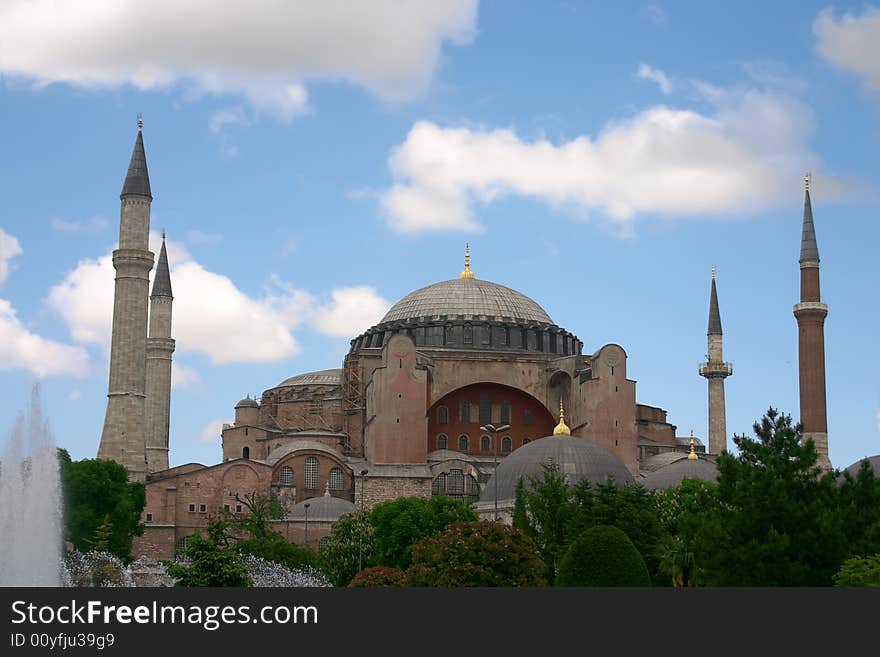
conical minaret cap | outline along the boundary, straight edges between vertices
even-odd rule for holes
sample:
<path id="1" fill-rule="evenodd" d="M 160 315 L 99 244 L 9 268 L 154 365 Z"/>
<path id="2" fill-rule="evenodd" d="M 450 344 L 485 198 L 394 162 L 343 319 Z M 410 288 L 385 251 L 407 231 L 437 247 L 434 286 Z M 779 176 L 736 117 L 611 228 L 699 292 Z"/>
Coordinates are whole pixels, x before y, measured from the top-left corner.
<path id="1" fill-rule="evenodd" d="M 134 195 L 146 196 L 152 200 L 150 183 L 148 174 L 146 158 L 142 134 L 139 120 L 139 128 L 126 177 L 124 183 L 121 196 Z"/>
<path id="2" fill-rule="evenodd" d="M 809 186 L 809 176 L 805 177 L 805 196 L 802 235 L 801 251 L 799 260 L 800 264 L 806 261 L 819 262 L 819 256 L 812 213 Z"/>
<path id="3" fill-rule="evenodd" d="M 707 335 L 722 335 L 722 330 L 715 278 L 715 271 L 713 266 L 713 271 L 711 285 L 710 303 Z"/>
<path id="4" fill-rule="evenodd" d="M 167 256 L 165 240 L 163 234 L 163 240 L 158 260 L 151 296 L 160 296 L 173 297 L 170 279 L 170 275 Z"/>

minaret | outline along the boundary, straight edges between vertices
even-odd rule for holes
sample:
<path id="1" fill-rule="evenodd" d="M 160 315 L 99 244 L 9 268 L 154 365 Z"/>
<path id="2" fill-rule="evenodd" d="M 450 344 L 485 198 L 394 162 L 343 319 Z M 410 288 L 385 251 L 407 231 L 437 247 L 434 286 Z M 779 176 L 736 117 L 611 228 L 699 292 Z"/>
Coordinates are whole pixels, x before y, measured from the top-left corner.
<path id="1" fill-rule="evenodd" d="M 707 338 L 708 348 L 707 361 L 700 365 L 699 374 L 708 380 L 708 452 L 717 456 L 727 450 L 726 431 L 726 414 L 724 380 L 732 374 L 732 364 L 723 361 L 723 337 L 715 278 L 716 271 L 713 265 L 712 274 Z"/>
<path id="2" fill-rule="evenodd" d="M 826 469 L 832 469 L 828 454 L 825 375 L 824 340 L 824 322 L 828 312 L 828 306 L 820 300 L 819 257 L 813 221 L 809 188 L 810 179 L 808 174 L 805 178 L 805 201 L 803 219 L 801 251 L 799 260 L 801 285 L 800 302 L 794 306 L 794 314 L 798 323 L 799 351 L 800 419 L 804 440 L 813 440 L 818 453 L 818 464 Z"/>
<path id="3" fill-rule="evenodd" d="M 149 331 L 146 354 L 146 405 L 147 419 L 146 445 L 147 473 L 153 473 L 168 468 L 170 405 L 172 362 L 172 354 L 175 348 L 175 340 L 171 338 L 172 308 L 173 299 L 164 233 L 157 265 L 150 302 Z"/>
<path id="4" fill-rule="evenodd" d="M 113 264 L 116 272 L 109 375 L 108 402 L 98 455 L 102 459 L 114 460 L 125 466 L 132 481 L 144 481 L 146 470 L 146 413 L 145 404 L 146 382 L 146 355 L 149 282 L 148 277 L 154 261 L 154 254 L 148 250 L 150 211 L 152 199 L 142 136 L 142 122 L 139 117 L 137 136 L 121 195 L 120 229 L 119 248 L 113 252 Z"/>

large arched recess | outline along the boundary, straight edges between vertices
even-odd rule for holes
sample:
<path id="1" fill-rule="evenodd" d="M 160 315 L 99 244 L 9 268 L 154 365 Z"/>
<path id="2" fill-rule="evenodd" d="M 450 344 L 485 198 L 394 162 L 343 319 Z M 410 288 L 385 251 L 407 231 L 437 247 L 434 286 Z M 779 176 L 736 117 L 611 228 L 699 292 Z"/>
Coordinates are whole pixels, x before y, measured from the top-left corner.
<path id="1" fill-rule="evenodd" d="M 538 439 L 552 434 L 556 419 L 539 400 L 522 390 L 493 382 L 486 382 L 467 385 L 449 392 L 428 409 L 428 421 L 427 452 L 443 448 L 438 443 L 438 436 L 445 435 L 447 439 L 447 449 L 481 457 L 493 458 L 496 448 L 498 457 L 506 455 L 504 437 L 510 437 L 510 451 L 517 449 L 527 441 Z M 497 435 L 497 447 L 490 439 L 489 449 L 485 449 L 480 438 L 487 433 L 480 430 L 480 426 L 486 424 L 486 416 L 480 417 L 480 401 L 487 395 L 491 405 L 491 423 L 497 426 L 510 423 L 511 429 Z M 470 404 L 470 414 L 468 418 L 462 418 L 462 404 L 465 400 Z M 468 447 L 463 450 L 458 440 L 463 435 L 468 437 Z M 503 408 L 509 404 L 509 415 Z M 444 414 L 440 407 L 446 407 L 444 424 Z"/>

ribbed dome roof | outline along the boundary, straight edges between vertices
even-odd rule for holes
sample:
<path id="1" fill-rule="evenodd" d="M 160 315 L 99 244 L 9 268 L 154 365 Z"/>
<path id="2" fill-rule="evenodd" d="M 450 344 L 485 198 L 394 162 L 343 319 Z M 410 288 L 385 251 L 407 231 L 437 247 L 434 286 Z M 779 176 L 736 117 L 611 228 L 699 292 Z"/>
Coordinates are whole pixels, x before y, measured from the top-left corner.
<path id="1" fill-rule="evenodd" d="M 342 369 L 329 369 L 318 371 L 305 373 L 291 377 L 278 384 L 276 387 L 281 387 L 303 385 L 340 385 L 342 380 Z"/>
<path id="2" fill-rule="evenodd" d="M 240 408 L 245 407 L 258 408 L 259 406 L 256 400 L 253 399 L 247 396 L 237 403 L 234 408 Z"/>
<path id="3" fill-rule="evenodd" d="M 678 487 L 685 478 L 698 479 L 716 484 L 718 480 L 718 472 L 716 464 L 708 460 L 701 458 L 693 460 L 686 457 L 647 474 L 642 482 L 644 487 L 649 490 L 662 490 Z"/>
<path id="4" fill-rule="evenodd" d="M 555 324 L 547 313 L 533 300 L 510 288 L 484 280 L 458 278 L 437 283 L 414 291 L 396 303 L 383 318 L 380 323 L 425 317 L 434 318 L 441 316 L 470 318 L 475 317 L 499 318 L 503 317 L 549 324 Z"/>
<path id="5" fill-rule="evenodd" d="M 483 489 L 480 502 L 494 501 L 497 477 L 497 500 L 514 499 L 517 482 L 521 479 L 528 485 L 530 476 L 542 481 L 544 474 L 543 464 L 551 460 L 559 466 L 559 472 L 567 478 L 569 484 L 574 485 L 585 479 L 592 484 L 601 485 L 612 479 L 619 486 L 634 485 L 635 479 L 622 461 L 609 450 L 585 439 L 567 435 L 554 435 L 534 441 L 516 450 L 502 461 Z"/>

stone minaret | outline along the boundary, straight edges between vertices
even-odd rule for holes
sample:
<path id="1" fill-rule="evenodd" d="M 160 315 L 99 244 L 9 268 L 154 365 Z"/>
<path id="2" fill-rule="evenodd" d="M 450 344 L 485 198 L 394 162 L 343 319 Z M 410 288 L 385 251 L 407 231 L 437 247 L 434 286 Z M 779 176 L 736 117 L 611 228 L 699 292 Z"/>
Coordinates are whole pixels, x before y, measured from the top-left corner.
<path id="1" fill-rule="evenodd" d="M 831 468 L 828 452 L 825 376 L 824 335 L 824 322 L 828 312 L 828 306 L 820 300 L 819 257 L 813 221 L 809 188 L 809 176 L 805 176 L 805 197 L 800 258 L 800 302 L 794 306 L 794 314 L 798 323 L 799 354 L 800 421 L 802 425 L 804 439 L 814 441 L 818 454 L 818 464 L 827 470 Z"/>
<path id="2" fill-rule="evenodd" d="M 154 261 L 154 254 L 148 250 L 150 211 L 152 199 L 142 136 L 142 123 L 139 118 L 137 136 L 121 195 L 120 231 L 119 248 L 113 252 L 113 263 L 116 273 L 111 345 L 108 402 L 98 455 L 102 459 L 114 460 L 125 466 L 132 481 L 144 481 L 146 470 L 146 360 L 149 283 L 148 276 Z"/>
<path id="3" fill-rule="evenodd" d="M 699 374 L 708 380 L 708 407 L 709 421 L 708 450 L 710 454 L 718 455 L 727 450 L 726 433 L 726 414 L 724 384 L 724 380 L 732 374 L 732 365 L 723 361 L 723 338 L 715 279 L 715 269 L 713 266 L 712 274 L 709 315 L 707 335 L 708 349 L 708 361 L 701 364 Z"/>
<path id="4" fill-rule="evenodd" d="M 146 404 L 147 420 L 146 445 L 147 473 L 168 469 L 169 430 L 172 358 L 172 354 L 175 348 L 175 340 L 171 338 L 172 306 L 173 300 L 164 234 L 163 241 L 157 264 L 150 301 L 149 332 L 146 355 Z"/>

